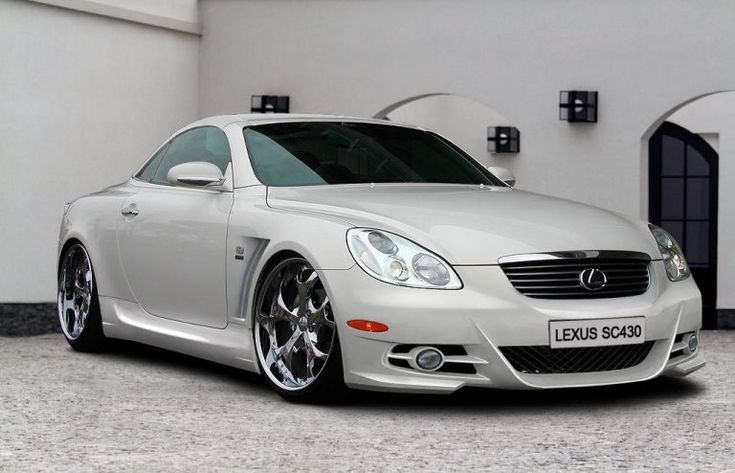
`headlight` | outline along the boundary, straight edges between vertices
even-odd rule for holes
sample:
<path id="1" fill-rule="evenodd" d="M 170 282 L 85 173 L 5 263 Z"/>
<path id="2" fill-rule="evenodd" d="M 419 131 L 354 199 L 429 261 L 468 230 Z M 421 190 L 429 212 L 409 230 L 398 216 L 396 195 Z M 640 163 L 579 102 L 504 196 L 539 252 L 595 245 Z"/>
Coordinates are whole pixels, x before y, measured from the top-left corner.
<path id="1" fill-rule="evenodd" d="M 437 255 L 402 237 L 388 232 L 363 228 L 348 229 L 347 236 L 348 247 L 353 257 L 360 267 L 372 276 L 382 281 L 392 284 L 413 287 L 444 289 L 458 289 L 462 287 L 462 283 L 459 277 L 447 263 Z"/>
<path id="2" fill-rule="evenodd" d="M 690 271 L 682 251 L 672 236 L 667 232 L 661 228 L 652 224 L 648 225 L 657 243 L 663 259 L 668 278 L 674 282 L 683 280 L 690 276 Z"/>

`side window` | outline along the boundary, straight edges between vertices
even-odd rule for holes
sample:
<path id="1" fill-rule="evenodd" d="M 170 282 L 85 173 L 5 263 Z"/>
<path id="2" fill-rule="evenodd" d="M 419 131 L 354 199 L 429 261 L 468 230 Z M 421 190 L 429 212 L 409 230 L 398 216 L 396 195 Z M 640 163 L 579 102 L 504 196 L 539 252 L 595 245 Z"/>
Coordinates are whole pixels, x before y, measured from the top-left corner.
<path id="1" fill-rule="evenodd" d="M 135 177 L 146 181 L 150 181 L 154 176 L 169 146 L 170 145 L 166 144 L 152 157 L 138 173 Z"/>
<path id="2" fill-rule="evenodd" d="M 230 162 L 230 150 L 226 135 L 219 128 L 211 127 L 201 127 L 184 132 L 173 139 L 156 171 L 152 180 L 159 183 L 167 183 L 167 174 L 172 167 L 187 162 L 202 161 L 211 163 L 219 167 L 224 175 Z"/>

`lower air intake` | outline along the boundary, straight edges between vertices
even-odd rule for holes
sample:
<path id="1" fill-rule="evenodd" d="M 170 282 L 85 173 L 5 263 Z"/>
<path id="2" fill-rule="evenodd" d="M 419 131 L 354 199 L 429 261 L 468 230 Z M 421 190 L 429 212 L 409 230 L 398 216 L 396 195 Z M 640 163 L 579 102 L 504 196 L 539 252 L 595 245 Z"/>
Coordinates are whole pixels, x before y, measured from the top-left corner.
<path id="1" fill-rule="evenodd" d="M 514 346 L 500 347 L 500 350 L 516 371 L 532 374 L 584 373 L 590 372 L 613 371 L 633 367 L 643 362 L 648 355 L 654 343 L 652 340 L 641 344 L 597 347 L 571 348 L 552 349 L 548 346 Z"/>

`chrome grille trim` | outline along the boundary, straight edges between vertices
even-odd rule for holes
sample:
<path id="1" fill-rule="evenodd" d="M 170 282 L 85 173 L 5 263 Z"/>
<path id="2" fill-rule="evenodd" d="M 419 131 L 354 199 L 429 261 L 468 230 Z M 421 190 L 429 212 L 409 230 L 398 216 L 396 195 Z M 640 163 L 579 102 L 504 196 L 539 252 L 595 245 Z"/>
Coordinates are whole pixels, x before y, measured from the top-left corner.
<path id="1" fill-rule="evenodd" d="M 553 299 L 577 299 L 627 297 L 645 293 L 650 285 L 650 256 L 644 253 L 624 251 L 607 251 L 585 250 L 508 256 L 499 259 L 499 264 L 513 286 L 521 293 L 529 297 Z M 580 276 L 583 270 L 590 268 L 598 269 L 604 273 L 607 281 L 603 288 L 595 291 L 586 289 L 580 282 Z"/>
<path id="2" fill-rule="evenodd" d="M 549 260 L 584 259 L 597 258 L 639 259 L 651 261 L 651 257 L 645 253 L 631 251 L 611 250 L 575 250 L 571 251 L 564 251 L 510 255 L 499 258 L 499 264 L 537 261 L 541 262 Z"/>

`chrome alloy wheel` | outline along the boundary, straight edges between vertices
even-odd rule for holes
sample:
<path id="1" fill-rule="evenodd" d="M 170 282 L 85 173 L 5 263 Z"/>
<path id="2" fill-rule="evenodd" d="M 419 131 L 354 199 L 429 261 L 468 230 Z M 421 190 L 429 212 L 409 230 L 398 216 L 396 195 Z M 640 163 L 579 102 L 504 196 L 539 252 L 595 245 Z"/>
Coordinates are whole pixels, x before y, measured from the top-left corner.
<path id="1" fill-rule="evenodd" d="M 282 262 L 270 272 L 258 296 L 255 315 L 255 340 L 257 353 L 261 366 L 270 380 L 280 388 L 291 391 L 300 390 L 309 386 L 315 381 L 325 366 L 335 342 L 336 328 L 328 297 L 316 271 L 304 259 L 294 258 Z"/>
<path id="2" fill-rule="evenodd" d="M 93 281 L 91 264 L 86 250 L 79 244 L 75 244 L 67 252 L 63 259 L 59 273 L 58 292 L 58 311 L 63 332 L 71 340 L 76 340 L 82 333 L 89 317 L 93 294 Z"/>

